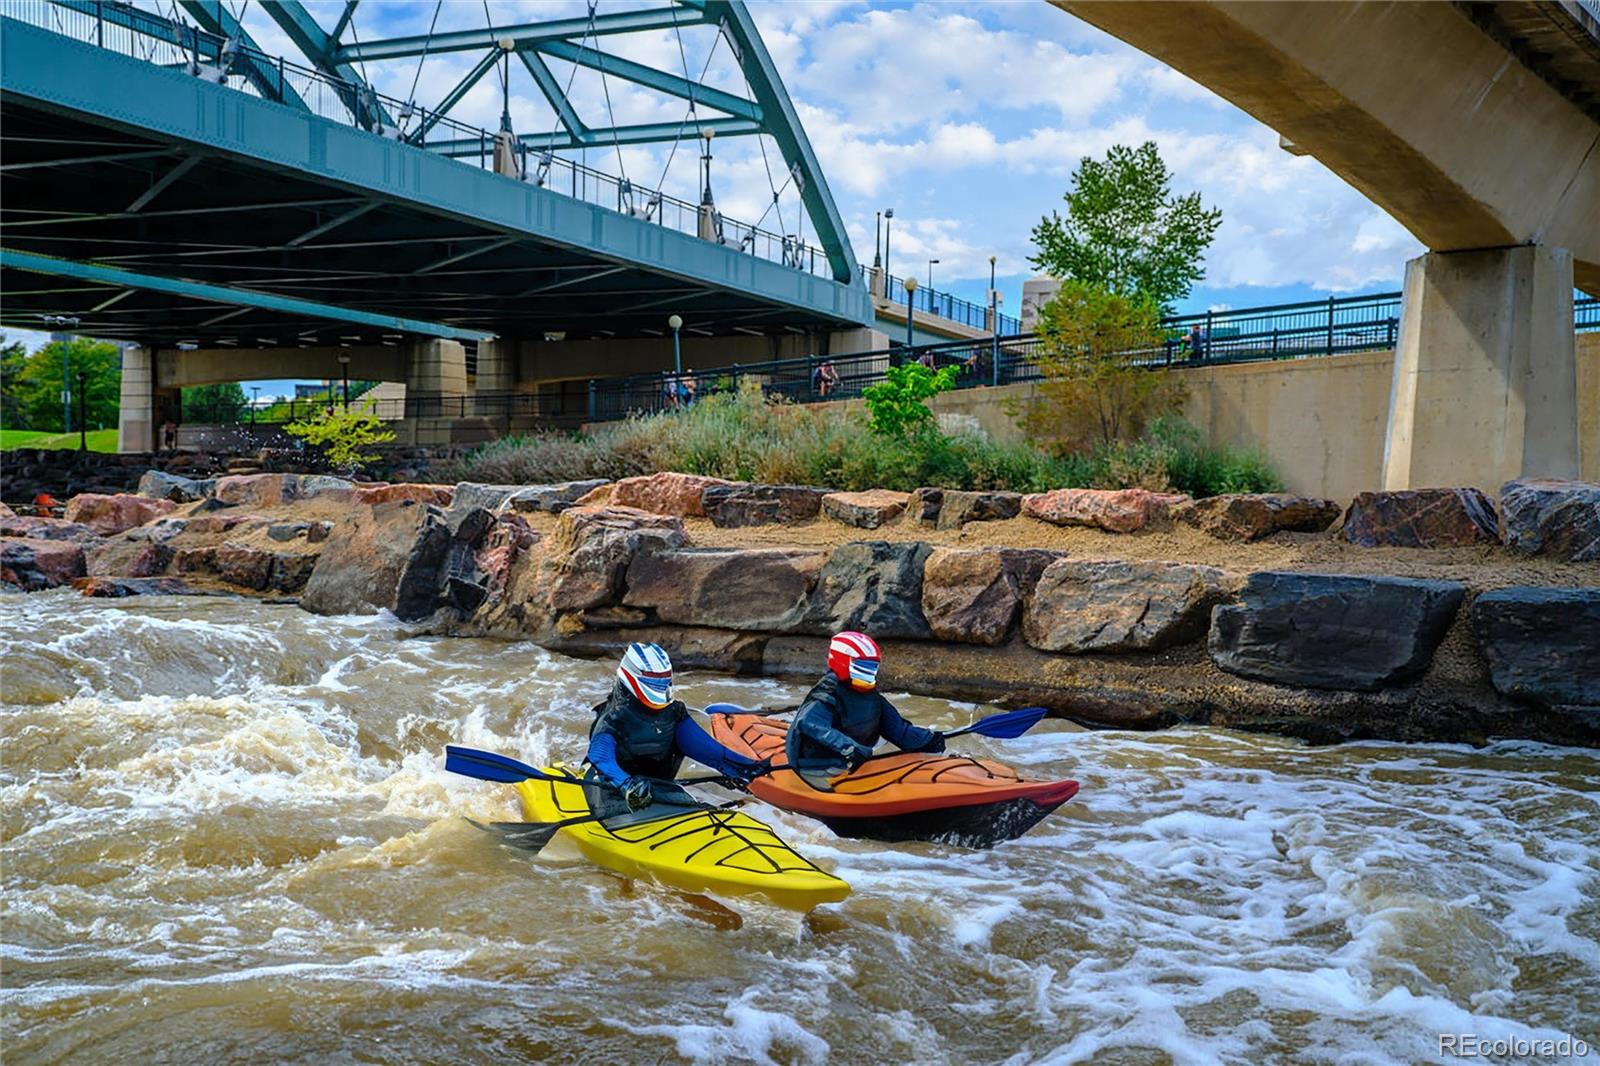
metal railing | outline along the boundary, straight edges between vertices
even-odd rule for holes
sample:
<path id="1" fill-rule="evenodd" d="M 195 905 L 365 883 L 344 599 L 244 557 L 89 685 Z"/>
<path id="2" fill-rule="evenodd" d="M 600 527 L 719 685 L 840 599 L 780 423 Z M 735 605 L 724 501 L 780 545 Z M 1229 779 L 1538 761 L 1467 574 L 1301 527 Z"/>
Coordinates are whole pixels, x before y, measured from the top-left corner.
<path id="1" fill-rule="evenodd" d="M 427 109 L 245 46 L 236 41 L 114 0 L 0 0 L 0 14 L 108 50 L 190 74 L 265 99 L 281 99 L 292 91 L 319 117 L 423 148 L 448 142 L 448 156 L 481 169 L 493 170 L 496 134 Z M 519 143 L 516 153 L 524 180 L 564 195 L 683 232 L 699 235 L 700 206 L 575 162 L 550 151 L 537 151 Z M 831 268 L 821 249 L 797 236 L 774 233 L 718 213 L 715 224 L 719 243 L 812 274 L 831 277 Z M 382 122 L 385 114 L 395 125 Z"/>
<path id="2" fill-rule="evenodd" d="M 980 330 L 989 331 L 989 307 L 923 286 L 919 285 L 910 296 L 914 313 L 935 315 Z M 903 279 L 892 275 L 884 275 L 882 297 L 893 303 L 906 305 L 908 296 Z M 1014 316 L 998 313 L 996 331 L 1002 335 L 1021 333 L 1021 321 Z M 872 270 L 864 265 L 860 267 L 862 276 L 872 279 Z"/>

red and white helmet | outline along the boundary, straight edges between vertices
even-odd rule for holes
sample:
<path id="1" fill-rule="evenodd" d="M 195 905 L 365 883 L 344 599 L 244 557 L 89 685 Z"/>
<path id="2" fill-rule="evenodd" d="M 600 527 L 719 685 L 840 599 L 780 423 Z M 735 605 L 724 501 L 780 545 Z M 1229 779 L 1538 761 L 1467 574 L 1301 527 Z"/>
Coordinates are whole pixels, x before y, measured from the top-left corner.
<path id="1" fill-rule="evenodd" d="M 632 643 L 626 651 L 617 672 L 618 677 L 636 699 L 652 710 L 663 710 L 671 701 L 672 665 L 667 653 L 658 645 L 649 643 Z"/>
<path id="2" fill-rule="evenodd" d="M 860 632 L 848 631 L 834 635 L 830 641 L 828 664 L 830 671 L 841 681 L 860 691 L 870 691 L 875 688 L 881 660 L 880 649 L 873 639 Z"/>

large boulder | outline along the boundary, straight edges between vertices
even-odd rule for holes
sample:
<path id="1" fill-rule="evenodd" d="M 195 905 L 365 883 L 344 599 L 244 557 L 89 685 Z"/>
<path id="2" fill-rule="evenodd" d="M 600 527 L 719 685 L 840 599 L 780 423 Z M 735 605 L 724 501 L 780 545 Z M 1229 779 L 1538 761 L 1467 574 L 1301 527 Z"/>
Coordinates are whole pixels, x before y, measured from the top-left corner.
<path id="1" fill-rule="evenodd" d="M 534 512 L 559 513 L 574 505 L 585 496 L 610 483 L 605 478 L 583 480 L 521 487 L 512 492 L 505 501 L 505 507 L 516 513 L 530 513 Z"/>
<path id="2" fill-rule="evenodd" d="M 999 646 L 1007 640 L 1025 602 L 1031 597 L 1042 573 L 1061 554 L 1037 549 L 965 549 L 937 548 L 928 556 L 923 571 L 922 608 L 933 636 L 940 640 Z"/>
<path id="3" fill-rule="evenodd" d="M 352 510 L 335 525 L 306 583 L 300 605 L 318 614 L 374 613 L 387 608 L 402 620 L 414 620 L 431 615 L 437 599 L 442 569 L 452 538 L 442 509 L 406 500 Z"/>
<path id="4" fill-rule="evenodd" d="M 828 556 L 822 551 L 770 549 L 747 550 L 712 548 L 646 552 L 633 557 L 627 572 L 627 590 L 622 602 L 625 606 L 652 609 L 660 622 L 757 631 L 787 631 L 798 622 Z"/>
<path id="5" fill-rule="evenodd" d="M 609 502 L 612 507 L 637 509 L 657 514 L 679 517 L 706 517 L 701 498 L 708 487 L 735 484 L 724 479 L 673 472 L 661 473 L 622 479 L 613 484 Z"/>
<path id="6" fill-rule="evenodd" d="M 212 565 L 220 579 L 229 584 L 258 591 L 297 592 L 305 586 L 318 561 L 318 555 L 289 552 L 275 552 L 244 544 L 228 543 L 216 548 L 212 556 Z"/>
<path id="7" fill-rule="evenodd" d="M 882 489 L 874 489 L 861 492 L 835 492 L 824 495 L 821 502 L 821 514 L 836 521 L 859 528 L 873 529 L 895 519 L 905 510 L 910 498 L 909 494 Z"/>
<path id="8" fill-rule="evenodd" d="M 1426 671 L 1465 594 L 1462 585 L 1452 582 L 1397 578 L 1274 572 L 1252 573 L 1235 604 L 1219 606 L 1213 611 L 1208 645 L 1212 661 L 1229 673 L 1279 684 L 1328 689 L 1370 691 L 1413 679 Z"/>
<path id="9" fill-rule="evenodd" d="M 1576 588 L 1509 587 L 1483 593 L 1473 602 L 1470 613 L 1474 633 L 1489 665 L 1492 682 L 1501 693 L 1550 705 L 1579 705 L 1600 707 L 1600 587 Z"/>
<path id="10" fill-rule="evenodd" d="M 1522 554 L 1541 555 L 1572 561 L 1600 561 L 1600 484 L 1557 479 L 1526 479 L 1507 482 L 1500 490 L 1500 537 L 1508 547 Z"/>
<path id="11" fill-rule="evenodd" d="M 177 504 L 165 499 L 155 499 L 129 494 L 111 495 L 87 493 L 75 496 L 67 503 L 64 517 L 67 522 L 82 524 L 103 535 L 112 535 L 144 524 L 174 510 Z"/>
<path id="12" fill-rule="evenodd" d="M 355 484 L 349 480 L 328 475 L 264 474 L 227 475 L 217 479 L 210 495 L 217 502 L 228 505 L 247 505 L 257 507 L 272 507 L 299 500 L 320 498 L 338 502 L 349 502 L 354 498 Z"/>
<path id="13" fill-rule="evenodd" d="M 174 560 L 175 548 L 163 541 L 123 536 L 106 541 L 86 551 L 86 571 L 89 576 L 113 576 L 135 578 L 149 578 L 165 573 Z"/>
<path id="14" fill-rule="evenodd" d="M 75 579 L 85 576 L 85 560 L 83 547 L 73 542 L 0 537 L 0 585 L 32 591 L 68 585 Z"/>
<path id="15" fill-rule="evenodd" d="M 632 559 L 646 552 L 683 547 L 685 536 L 681 518 L 625 507 L 572 507 L 563 512 L 548 542 L 540 576 L 540 589 L 550 610 L 562 613 L 618 604 L 624 589 L 626 572 Z"/>
<path id="16" fill-rule="evenodd" d="M 178 503 L 194 502 L 206 497 L 214 487 L 216 479 L 195 479 L 151 468 L 140 479 L 137 486 L 137 495 L 157 499 L 163 499 Z"/>
<path id="17" fill-rule="evenodd" d="M 454 486 L 452 498 L 452 511 L 460 510 L 464 511 L 481 508 L 497 513 L 511 496 L 524 486 L 510 485 L 496 485 L 468 482 L 460 482 Z"/>
<path id="18" fill-rule="evenodd" d="M 1091 489 L 1059 489 L 1027 496 L 1022 499 L 1022 512 L 1031 517 L 1057 525 L 1094 528 L 1113 533 L 1127 533 L 1171 528 L 1174 519 L 1184 514 L 1193 501 L 1187 495 L 1158 493 L 1143 489 L 1103 490 Z"/>
<path id="19" fill-rule="evenodd" d="M 1446 548 L 1498 542 L 1497 521 L 1493 504 L 1485 494 L 1475 488 L 1432 488 L 1423 489 L 1359 493 L 1346 513 L 1342 531 L 1343 538 L 1351 543 L 1367 547 Z"/>
<path id="20" fill-rule="evenodd" d="M 712 485 L 702 493 L 702 508 L 715 526 L 723 528 L 735 528 L 778 523 L 791 523 L 808 521 L 818 516 L 827 489 L 805 486 L 748 484 Z"/>
<path id="21" fill-rule="evenodd" d="M 454 486 L 408 482 L 408 483 L 369 485 L 355 488 L 353 492 L 353 503 L 369 506 L 403 500 L 446 507 L 452 506 Z"/>
<path id="22" fill-rule="evenodd" d="M 103 537 L 97 530 L 83 524 L 50 517 L 18 516 L 9 512 L 0 518 L 0 536 L 47 540 L 60 540 L 89 545 L 99 542 Z"/>
<path id="23" fill-rule="evenodd" d="M 1254 541 L 1281 531 L 1318 532 L 1326 530 L 1340 516 L 1340 506 L 1331 500 L 1286 493 L 1243 493 L 1219 495 L 1196 500 L 1192 509 L 1184 513 L 1184 519 L 1212 536 L 1225 540 Z"/>
<path id="24" fill-rule="evenodd" d="M 1041 576 L 1023 618 L 1022 629 L 1027 644 L 1044 651 L 1076 653 L 1157 650 L 1196 639 L 1205 632 L 1211 608 L 1228 597 L 1235 585 L 1224 572 L 1212 567 L 1177 563 L 1061 559 L 1051 564 Z"/>
<path id="25" fill-rule="evenodd" d="M 966 522 L 1004 520 L 1017 517 L 1021 511 L 1022 494 L 1013 492 L 948 490 L 943 493 L 942 503 L 936 523 L 938 529 L 960 529 Z"/>
<path id="26" fill-rule="evenodd" d="M 524 518 L 514 513 L 497 515 L 494 527 L 487 532 L 475 552 L 474 564 L 488 596 L 502 596 L 508 587 L 512 569 L 539 540 L 539 535 L 530 528 Z"/>
<path id="27" fill-rule="evenodd" d="M 931 549 L 924 542 L 870 542 L 851 542 L 834 549 L 823 568 L 797 631 L 825 635 L 844 630 L 858 630 L 879 638 L 926 639 L 932 635 L 922 608 L 923 567 Z"/>

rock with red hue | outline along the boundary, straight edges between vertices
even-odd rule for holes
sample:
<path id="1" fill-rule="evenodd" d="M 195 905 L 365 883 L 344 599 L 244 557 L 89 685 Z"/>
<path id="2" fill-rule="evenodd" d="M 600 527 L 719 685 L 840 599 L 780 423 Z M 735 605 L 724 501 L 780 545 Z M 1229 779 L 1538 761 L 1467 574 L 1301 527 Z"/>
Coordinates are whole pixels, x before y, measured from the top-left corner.
<path id="1" fill-rule="evenodd" d="M 353 500 L 355 485 L 346 479 L 325 475 L 273 474 L 244 474 L 217 478 L 210 497 L 223 504 L 271 507 L 298 500 L 320 498 L 340 502 Z"/>
<path id="2" fill-rule="evenodd" d="M 1022 512 L 1028 516 L 1060 526 L 1080 526 L 1118 533 L 1168 529 L 1193 503 L 1188 495 L 1159 493 L 1143 489 L 1104 490 L 1090 489 L 1059 489 L 1048 492 L 1028 495 L 1022 499 Z"/>
<path id="3" fill-rule="evenodd" d="M 1248 493 L 1220 495 L 1196 500 L 1192 509 L 1183 514 L 1184 520 L 1198 526 L 1203 531 L 1222 540 L 1254 541 L 1281 531 L 1304 532 L 1323 532 L 1338 518 L 1341 510 L 1335 501 L 1287 493 Z"/>
<path id="4" fill-rule="evenodd" d="M 152 577 L 130 578 L 97 576 L 76 579 L 72 585 L 85 596 L 95 598 L 122 598 L 145 595 L 190 595 L 194 590 L 183 579 L 170 577 Z"/>
<path id="5" fill-rule="evenodd" d="M 618 604 L 623 593 L 625 575 L 630 562 L 645 552 L 683 547 L 686 538 L 681 519 L 633 508 L 612 506 L 601 508 L 576 507 L 565 510 L 548 542 L 539 579 L 546 605 L 558 614 Z"/>
<path id="6" fill-rule="evenodd" d="M 1351 543 L 1368 547 L 1445 548 L 1494 543 L 1499 540 L 1494 506 L 1485 494 L 1475 488 L 1432 488 L 1424 489 L 1359 493 L 1346 512 L 1341 536 Z"/>
<path id="7" fill-rule="evenodd" d="M 609 504 L 614 507 L 635 508 L 657 514 L 679 517 L 706 517 L 702 497 L 708 487 L 735 484 L 724 479 L 672 472 L 663 472 L 644 476 L 627 478 L 617 481 L 612 487 Z"/>
<path id="8" fill-rule="evenodd" d="M 493 528 L 488 531 L 476 552 L 476 568 L 482 576 L 482 583 L 490 596 L 501 596 L 507 588 L 512 567 L 540 540 L 539 534 L 531 529 L 520 515 L 512 513 L 499 515 Z"/>
<path id="9" fill-rule="evenodd" d="M 265 590 L 271 582 L 274 564 L 276 560 L 275 553 L 246 545 L 228 543 L 217 547 L 213 557 L 213 562 L 219 578 L 227 583 L 254 590 Z"/>
<path id="10" fill-rule="evenodd" d="M 1541 555 L 1572 561 L 1600 561 L 1600 484 L 1558 479 L 1524 479 L 1507 482 L 1500 490 L 1500 535 L 1504 543 L 1514 551 L 1529 555 Z"/>
<path id="11" fill-rule="evenodd" d="M 211 534 L 231 532 L 242 526 L 269 525 L 273 521 L 265 516 L 253 513 L 228 512 L 224 513 L 199 515 L 186 519 L 185 532 L 197 534 Z"/>
<path id="12" fill-rule="evenodd" d="M 644 552 L 631 560 L 626 577 L 625 606 L 651 609 L 662 622 L 734 629 L 785 632 L 797 623 L 827 558 L 827 552 L 803 550 L 707 548 Z"/>
<path id="13" fill-rule="evenodd" d="M 1042 575 L 1022 620 L 1022 631 L 1028 644 L 1042 651 L 1075 653 L 1156 650 L 1195 639 L 1205 633 L 1212 607 L 1227 600 L 1237 584 L 1225 572 L 1211 567 L 1165 562 L 1104 561 L 1061 559 L 1051 564 Z"/>
<path id="14" fill-rule="evenodd" d="M 171 569 L 179 573 L 215 573 L 215 558 L 218 550 L 217 546 L 179 548 L 172 559 Z"/>
<path id="15" fill-rule="evenodd" d="M 148 498 L 130 494 L 109 495 L 87 493 L 72 497 L 67 504 L 65 517 L 68 522 L 82 523 L 103 535 L 112 535 L 144 524 L 174 510 L 177 505 L 169 500 Z"/>
<path id="16" fill-rule="evenodd" d="M 401 500 L 406 500 L 446 507 L 451 505 L 454 494 L 454 486 L 446 485 L 411 483 L 395 484 L 378 484 L 358 487 L 353 490 L 353 503 L 370 506 Z"/>
<path id="17" fill-rule="evenodd" d="M 0 585 L 31 591 L 59 587 L 85 575 L 85 558 L 82 546 L 70 542 L 6 537 L 0 539 Z"/>
<path id="18" fill-rule="evenodd" d="M 861 492 L 841 492 L 829 493 L 822 498 L 821 510 L 824 515 L 836 521 L 859 528 L 874 529 L 900 516 L 905 510 L 910 500 L 910 494 L 881 489 L 874 489 Z"/>
<path id="19" fill-rule="evenodd" d="M 718 528 L 736 528 L 770 524 L 803 522 L 816 518 L 827 490 L 807 486 L 750 484 L 734 484 L 708 487 L 702 495 L 702 506 L 707 515 Z"/>
<path id="20" fill-rule="evenodd" d="M 145 578 L 164 574 L 173 562 L 176 552 L 168 543 L 120 536 L 89 549 L 86 553 L 86 568 L 89 576 L 116 576 L 136 578 Z"/>
<path id="21" fill-rule="evenodd" d="M 1037 549 L 961 549 L 935 548 L 924 565 L 921 605 L 934 637 L 940 640 L 989 645 L 1003 644 L 1010 635 L 1024 603 L 1030 598 L 1041 575 L 1061 554 Z"/>
<path id="22" fill-rule="evenodd" d="M 47 540 L 62 540 L 87 545 L 97 543 L 102 539 L 101 534 L 89 526 L 48 517 L 20 516 L 9 514 L 0 518 L 0 536 Z"/>
<path id="23" fill-rule="evenodd" d="M 318 614 L 373 613 L 387 608 L 404 622 L 428 617 L 436 606 L 453 537 L 442 508 L 410 501 L 398 501 L 369 508 L 354 508 L 335 525 L 304 588 L 301 605 Z"/>

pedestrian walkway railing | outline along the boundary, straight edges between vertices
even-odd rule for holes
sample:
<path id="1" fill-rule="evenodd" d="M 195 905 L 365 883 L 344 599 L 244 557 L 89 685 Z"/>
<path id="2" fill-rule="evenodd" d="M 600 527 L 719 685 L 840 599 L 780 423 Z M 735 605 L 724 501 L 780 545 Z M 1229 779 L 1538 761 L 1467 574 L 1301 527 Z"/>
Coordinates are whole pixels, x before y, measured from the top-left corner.
<path id="1" fill-rule="evenodd" d="M 313 113 L 331 121 L 432 150 L 483 169 L 493 169 L 496 134 L 410 103 L 245 46 L 238 41 L 114 0 L 0 0 L 0 14 L 104 49 L 190 74 L 264 99 L 282 101 L 289 93 L 300 98 Z M 686 233 L 699 235 L 700 206 L 564 158 L 519 144 L 516 151 L 523 180 L 583 201 Z M 714 220 L 720 243 L 813 275 L 832 276 L 829 264 L 821 249 L 798 237 L 779 234 L 718 214 Z"/>
<path id="2" fill-rule="evenodd" d="M 920 284 L 909 296 L 913 313 L 935 315 L 977 329 L 989 331 L 989 308 L 984 306 Z M 884 298 L 894 304 L 907 305 L 908 297 L 903 279 L 888 274 L 884 279 Z M 1022 332 L 1021 321 L 1014 316 L 997 314 L 998 326 L 996 331 L 1003 335 L 1014 335 Z M 871 270 L 863 265 L 860 269 L 863 276 L 871 277 Z"/>

